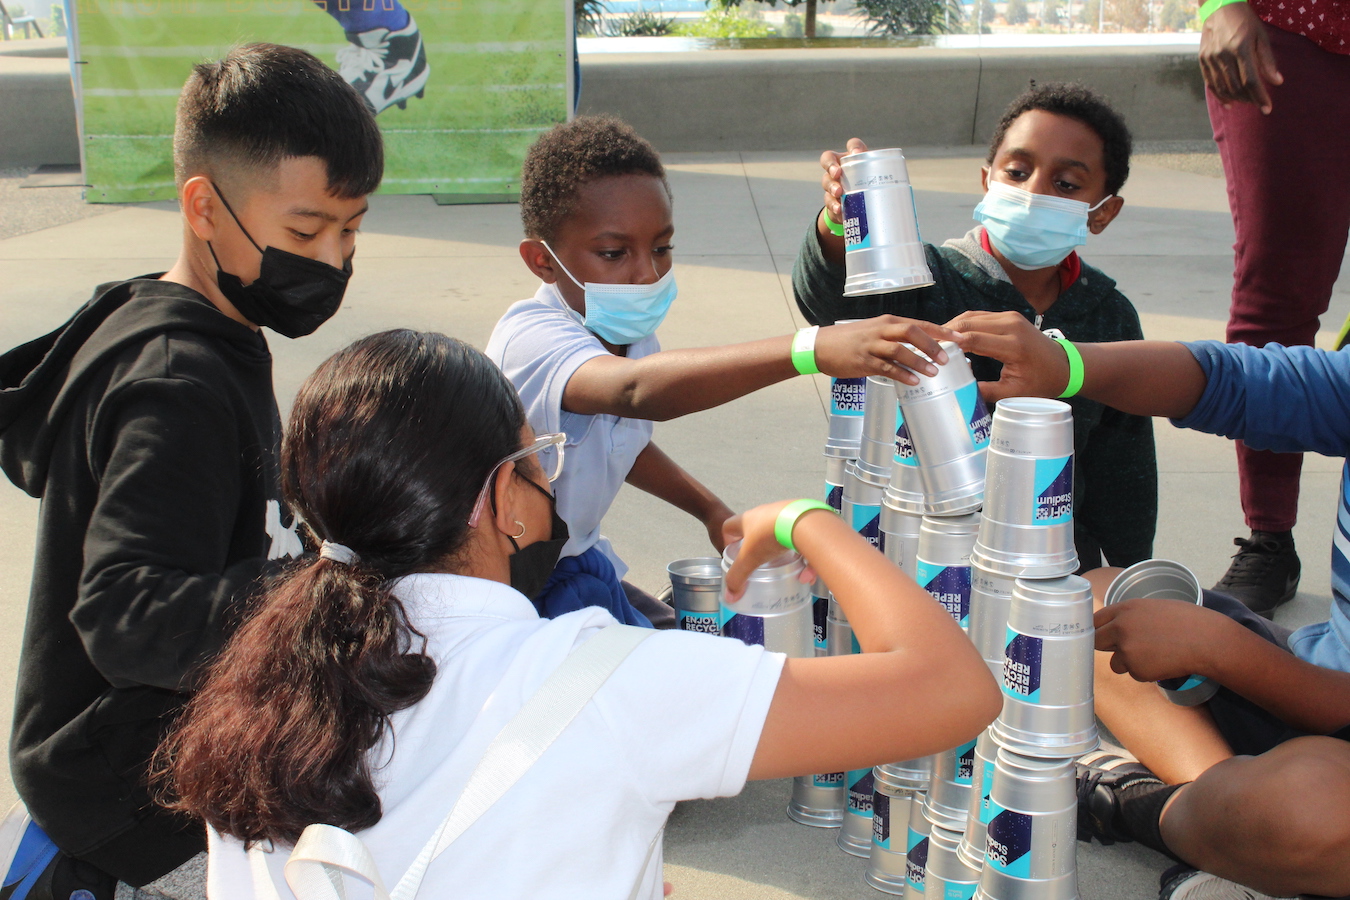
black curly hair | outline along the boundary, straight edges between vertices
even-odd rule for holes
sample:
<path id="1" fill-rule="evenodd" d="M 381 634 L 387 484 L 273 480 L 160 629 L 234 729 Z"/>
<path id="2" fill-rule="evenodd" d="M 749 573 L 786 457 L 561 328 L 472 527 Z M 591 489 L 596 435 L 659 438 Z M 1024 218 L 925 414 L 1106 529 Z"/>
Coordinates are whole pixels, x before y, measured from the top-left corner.
<path id="1" fill-rule="evenodd" d="M 659 155 L 653 146 L 622 121 L 609 116 L 581 116 L 570 122 L 558 125 L 541 136 L 528 151 L 522 169 L 520 208 L 525 234 L 532 239 L 553 240 L 561 223 L 574 211 L 579 189 L 583 184 L 602 177 L 632 174 L 646 174 L 660 179 L 668 197 L 671 193 Z"/>
<path id="2" fill-rule="evenodd" d="M 1123 118 L 1102 95 L 1087 86 L 1076 83 L 1049 83 L 1038 85 L 1033 81 L 1029 89 L 1012 101 L 997 124 L 988 149 L 987 162 L 991 164 L 1012 123 L 1023 114 L 1032 110 L 1040 110 L 1068 117 L 1080 122 L 1096 133 L 1103 143 L 1103 157 L 1106 174 L 1106 191 L 1110 194 L 1117 194 L 1129 176 L 1129 162 L 1132 151 L 1132 137 Z"/>

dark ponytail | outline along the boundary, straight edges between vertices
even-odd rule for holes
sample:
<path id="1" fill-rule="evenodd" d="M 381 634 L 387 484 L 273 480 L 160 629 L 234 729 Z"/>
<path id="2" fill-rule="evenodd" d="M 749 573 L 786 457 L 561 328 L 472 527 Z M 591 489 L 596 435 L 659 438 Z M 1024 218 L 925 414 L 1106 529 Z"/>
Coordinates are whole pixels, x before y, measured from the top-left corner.
<path id="1" fill-rule="evenodd" d="M 255 612 L 227 644 L 159 754 L 156 769 L 173 807 L 199 816 L 219 832 L 250 842 L 270 839 L 292 844 L 311 822 L 357 830 L 374 825 L 382 814 L 367 755 L 385 733 L 390 715 L 425 697 L 437 670 L 388 583 L 411 572 L 452 570 L 469 537 L 467 522 L 478 490 L 496 462 L 519 447 L 524 415 L 514 391 L 499 370 L 478 351 L 450 337 L 406 331 L 384 332 L 359 341 L 326 361 L 303 385 L 295 401 L 282 450 L 283 491 L 314 539 L 343 544 L 357 555 L 351 564 L 315 557 L 294 564 L 268 587 Z"/>

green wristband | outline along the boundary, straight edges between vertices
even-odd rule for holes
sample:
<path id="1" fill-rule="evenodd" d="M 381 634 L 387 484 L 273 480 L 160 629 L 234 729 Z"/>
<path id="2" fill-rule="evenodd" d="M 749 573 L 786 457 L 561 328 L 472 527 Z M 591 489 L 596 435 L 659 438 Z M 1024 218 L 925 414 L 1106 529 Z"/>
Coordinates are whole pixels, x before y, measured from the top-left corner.
<path id="1" fill-rule="evenodd" d="M 822 210 L 827 227 L 832 234 L 842 237 L 845 232 L 844 225 L 835 222 L 830 216 L 827 210 Z M 1239 2 L 1239 0 L 1228 0 L 1228 2 Z"/>
<path id="2" fill-rule="evenodd" d="M 1059 399 L 1065 399 L 1070 398 L 1078 394 L 1082 387 L 1084 379 L 1084 366 L 1082 358 L 1077 348 L 1071 341 L 1061 338 L 1054 338 L 1056 342 L 1060 344 L 1066 354 L 1069 366 L 1069 378 L 1064 391 L 1059 395 Z"/>
<path id="3" fill-rule="evenodd" d="M 1201 24 L 1220 7 L 1239 2 L 1247 2 L 1247 0 L 1206 0 L 1200 7 L 1198 13 L 1198 17 Z"/>
<path id="4" fill-rule="evenodd" d="M 821 371 L 816 364 L 814 346 L 820 326 L 814 326 L 797 331 L 793 338 L 791 348 L 791 362 L 798 373 L 804 375 L 817 374 Z"/>
<path id="5" fill-rule="evenodd" d="M 797 548 L 793 545 L 792 536 L 793 530 L 798 520 L 807 512 L 818 509 L 834 512 L 833 508 L 823 502 L 813 499 L 800 499 L 789 503 L 778 514 L 775 524 L 775 537 L 782 546 L 795 552 Z"/>

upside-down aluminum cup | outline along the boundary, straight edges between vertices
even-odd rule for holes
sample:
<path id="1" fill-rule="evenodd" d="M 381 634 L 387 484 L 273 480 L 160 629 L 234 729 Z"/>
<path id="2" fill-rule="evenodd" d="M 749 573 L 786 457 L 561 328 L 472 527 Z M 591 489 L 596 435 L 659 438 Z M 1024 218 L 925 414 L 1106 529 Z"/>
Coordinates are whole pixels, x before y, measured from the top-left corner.
<path id="1" fill-rule="evenodd" d="M 960 832 L 934 825 L 930 832 L 929 850 L 925 883 L 925 896 L 946 900 L 971 900 L 977 888 L 981 870 L 969 866 L 958 852 L 963 837 Z"/>
<path id="2" fill-rule="evenodd" d="M 998 752 L 991 793 L 992 814 L 987 827 L 986 856 L 976 897 L 986 900 L 1077 900 L 1076 838 L 1077 812 L 1074 760 L 1023 759 L 1005 749 Z"/>
<path id="3" fill-rule="evenodd" d="M 886 781 L 899 787 L 919 791 L 927 791 L 931 775 L 931 756 L 922 758 L 881 765 L 876 767 Z"/>
<path id="4" fill-rule="evenodd" d="M 1079 565 L 1073 537 L 1074 424 L 1071 407 L 1062 401 L 1036 398 L 1009 398 L 998 402 L 992 421 L 992 433 L 988 451 L 983 520 L 974 558 L 986 570 L 1013 577 L 1051 578 L 1074 573 Z"/>
<path id="5" fill-rule="evenodd" d="M 907 851 L 906 836 L 911 803 L 922 803 L 922 794 L 898 781 L 890 779 L 880 766 L 874 772 L 873 832 L 868 865 L 864 873 L 864 880 L 871 886 L 887 894 L 900 895 L 905 891 Z"/>
<path id="6" fill-rule="evenodd" d="M 971 574 L 970 555 L 979 523 L 979 514 L 970 514 L 945 517 L 925 516 L 922 521 L 915 567 L 915 581 L 940 603 L 964 629 L 968 626 L 971 600 Z"/>
<path id="7" fill-rule="evenodd" d="M 864 420 L 857 465 L 869 475 L 872 482 L 880 481 L 883 486 L 889 483 L 895 449 L 896 422 L 898 411 L 894 383 L 890 378 L 871 376 L 866 379 L 866 392 Z"/>
<path id="8" fill-rule="evenodd" d="M 992 808 L 990 798 L 993 774 L 998 748 L 986 728 L 977 740 L 975 748 L 971 790 L 965 830 L 959 850 L 963 863 L 977 872 L 982 868 L 986 846 L 986 828 Z"/>
<path id="9" fill-rule="evenodd" d="M 672 588 L 672 601 L 677 617 L 677 628 L 712 634 L 721 634 L 720 600 L 722 592 L 723 572 L 720 559 L 715 557 L 682 559 L 670 563 L 667 568 Z"/>
<path id="10" fill-rule="evenodd" d="M 875 479 L 857 465 L 857 461 L 850 461 L 846 466 L 841 508 L 841 516 L 847 524 L 864 537 L 875 547 L 881 548 L 880 518 L 882 497 L 885 481 L 880 484 L 875 483 Z"/>
<path id="11" fill-rule="evenodd" d="M 906 882 L 904 900 L 924 900 L 925 879 L 931 826 L 925 814 L 926 798 L 924 794 L 919 794 L 911 801 L 906 840 Z"/>
<path id="12" fill-rule="evenodd" d="M 1007 641 L 1006 631 L 1015 579 L 992 572 L 975 563 L 972 552 L 970 609 L 968 632 L 970 638 L 980 652 L 982 658 L 989 662 L 997 678 L 1001 678 L 1005 648 Z"/>
<path id="13" fill-rule="evenodd" d="M 844 773 L 837 772 L 795 777 L 793 781 L 793 789 L 787 812 L 791 820 L 803 825 L 826 828 L 839 827 L 843 819 L 844 791 Z"/>
<path id="14" fill-rule="evenodd" d="M 895 565 L 912 578 L 917 578 L 917 558 L 922 516 L 899 510 L 893 506 L 890 494 L 886 493 L 883 497 L 879 524 L 882 535 L 882 546 L 885 554 Z"/>
<path id="15" fill-rule="evenodd" d="M 907 438 L 914 448 L 923 487 L 925 512 L 931 515 L 955 515 L 976 510 L 981 506 L 985 489 L 986 452 L 989 445 L 991 417 L 980 394 L 968 361 L 956 343 L 944 341 L 940 345 L 949 358 L 935 376 L 917 374 L 919 385 L 894 382 L 904 424 L 897 436 L 897 448 Z"/>
<path id="16" fill-rule="evenodd" d="M 925 805 L 925 814 L 933 824 L 958 832 L 964 830 L 973 776 L 975 740 L 958 747 L 931 757 L 932 773 Z"/>
<path id="17" fill-rule="evenodd" d="M 825 460 L 826 465 L 823 501 L 838 513 L 842 511 L 843 488 L 847 459 L 826 455 Z M 829 590 L 823 579 L 818 577 L 811 590 L 814 610 L 814 633 L 817 656 L 827 655 L 825 640 L 825 632 Z"/>
<path id="18" fill-rule="evenodd" d="M 1093 708 L 1093 668 L 1094 634 L 1091 586 L 1086 579 L 1073 575 L 1050 580 L 1017 579 L 1009 614 L 1002 684 L 1004 704 L 999 718 L 989 727 L 993 738 L 1002 747 L 1022 756 L 1066 760 L 1098 747 L 1099 737 Z"/>
<path id="19" fill-rule="evenodd" d="M 853 378 L 834 378 L 831 382 L 831 402 L 828 419 L 828 429 L 824 455 L 834 458 L 852 459 L 857 457 L 862 434 L 866 386 L 866 377 Z"/>
<path id="20" fill-rule="evenodd" d="M 837 846 L 848 854 L 862 858 L 868 858 L 871 851 L 873 824 L 872 804 L 874 791 L 874 776 L 871 768 L 848 771 L 845 776 L 845 803 L 843 821 L 836 838 Z"/>
<path id="21" fill-rule="evenodd" d="M 1131 598 L 1168 599 L 1194 604 L 1201 604 L 1203 599 L 1202 589 L 1195 575 L 1185 566 L 1169 560 L 1153 559 L 1139 562 L 1122 571 L 1113 581 L 1106 593 L 1103 603 L 1109 605 Z M 1183 706 L 1195 706 L 1210 700 L 1219 689 L 1219 684 L 1205 677 L 1192 675 L 1188 677 L 1167 679 L 1157 682 L 1172 703 Z"/>
<path id="22" fill-rule="evenodd" d="M 919 230 L 913 192 L 902 150 L 895 148 L 851 154 L 841 160 L 841 174 L 846 277 L 844 296 L 862 296 L 910 289 L 934 283 Z"/>
<path id="23" fill-rule="evenodd" d="M 733 613 L 763 616 L 782 615 L 810 605 L 810 588 L 799 579 L 806 565 L 800 555 L 792 551 L 786 551 L 779 556 L 761 565 L 750 573 L 744 593 L 737 601 L 729 602 L 726 598 L 724 589 L 722 599 L 724 606 Z M 735 561 L 742 544 L 737 541 L 725 547 L 721 562 L 723 579 Z"/>
<path id="24" fill-rule="evenodd" d="M 896 429 L 890 481 L 885 492 L 893 507 L 908 514 L 922 516 L 925 512 L 924 487 L 914 446 L 897 400 Z"/>

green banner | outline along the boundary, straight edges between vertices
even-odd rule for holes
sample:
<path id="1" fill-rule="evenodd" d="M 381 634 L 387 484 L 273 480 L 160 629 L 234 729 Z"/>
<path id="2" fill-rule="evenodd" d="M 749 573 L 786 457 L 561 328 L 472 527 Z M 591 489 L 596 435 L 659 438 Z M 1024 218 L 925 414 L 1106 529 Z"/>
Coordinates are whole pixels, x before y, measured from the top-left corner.
<path id="1" fill-rule="evenodd" d="M 76 0 L 85 174 L 91 203 L 174 199 L 172 136 L 176 98 L 194 63 L 219 57 L 239 42 L 264 41 L 305 48 L 336 69 L 368 99 L 385 137 L 387 162 L 381 192 L 471 195 L 484 200 L 518 196 L 520 167 L 526 150 L 541 132 L 567 118 L 571 75 L 570 0 Z"/>

